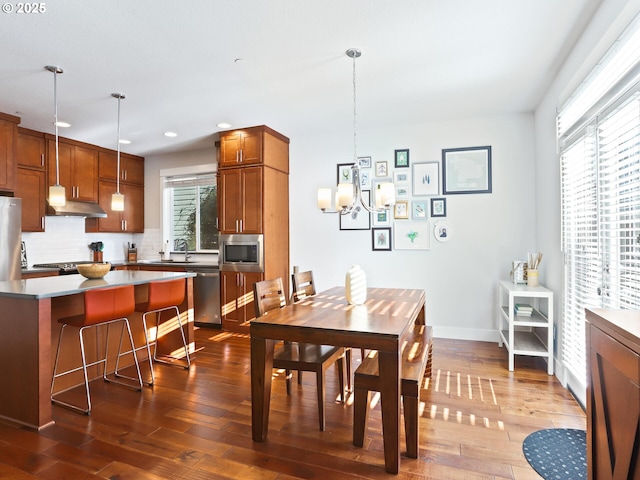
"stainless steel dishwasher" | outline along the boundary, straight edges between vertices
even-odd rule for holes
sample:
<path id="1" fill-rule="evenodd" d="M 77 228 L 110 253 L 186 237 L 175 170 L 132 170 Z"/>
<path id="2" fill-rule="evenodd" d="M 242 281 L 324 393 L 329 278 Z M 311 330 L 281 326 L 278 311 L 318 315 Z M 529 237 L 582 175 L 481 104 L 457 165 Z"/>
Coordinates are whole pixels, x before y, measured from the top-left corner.
<path id="1" fill-rule="evenodd" d="M 193 283 L 194 311 L 194 321 L 197 326 L 221 326 L 220 291 L 220 283 L 219 270 L 211 268 L 196 268 L 189 268 L 189 270 L 197 274 Z"/>

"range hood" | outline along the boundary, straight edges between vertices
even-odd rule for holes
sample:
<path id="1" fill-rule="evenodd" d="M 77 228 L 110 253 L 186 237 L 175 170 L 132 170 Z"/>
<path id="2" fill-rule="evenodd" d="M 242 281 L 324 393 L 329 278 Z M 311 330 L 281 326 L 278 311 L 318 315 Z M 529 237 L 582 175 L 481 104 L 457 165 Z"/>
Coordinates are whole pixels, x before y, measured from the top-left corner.
<path id="1" fill-rule="evenodd" d="M 64 206 L 53 206 L 49 205 L 47 215 L 50 216 L 77 216 L 89 218 L 106 218 L 107 214 L 98 204 L 73 201 L 67 200 Z"/>

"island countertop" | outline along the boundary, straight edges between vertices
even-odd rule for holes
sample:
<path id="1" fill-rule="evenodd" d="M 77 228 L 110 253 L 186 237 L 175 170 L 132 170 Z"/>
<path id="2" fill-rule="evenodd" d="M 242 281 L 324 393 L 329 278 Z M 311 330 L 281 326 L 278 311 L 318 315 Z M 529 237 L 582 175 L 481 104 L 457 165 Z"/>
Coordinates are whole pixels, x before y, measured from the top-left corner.
<path id="1" fill-rule="evenodd" d="M 154 281 L 194 277 L 197 273 L 191 272 L 146 271 L 119 270 L 109 271 L 102 279 L 88 279 L 79 274 L 7 281 L 0 281 L 0 297 L 12 297 L 38 299 L 49 298 L 78 294 L 90 289 L 115 286 L 144 284 Z"/>

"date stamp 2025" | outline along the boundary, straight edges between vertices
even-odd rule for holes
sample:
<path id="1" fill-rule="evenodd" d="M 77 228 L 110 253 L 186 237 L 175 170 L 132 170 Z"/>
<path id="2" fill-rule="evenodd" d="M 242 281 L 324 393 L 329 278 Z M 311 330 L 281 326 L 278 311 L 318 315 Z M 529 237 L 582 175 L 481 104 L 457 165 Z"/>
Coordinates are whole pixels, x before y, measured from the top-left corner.
<path id="1" fill-rule="evenodd" d="M 46 13 L 46 2 L 30 2 L 22 3 L 24 2 L 13 3 L 7 2 L 2 4 L 1 9 L 3 13 L 8 14 L 12 13 L 21 14 L 41 14 Z"/>

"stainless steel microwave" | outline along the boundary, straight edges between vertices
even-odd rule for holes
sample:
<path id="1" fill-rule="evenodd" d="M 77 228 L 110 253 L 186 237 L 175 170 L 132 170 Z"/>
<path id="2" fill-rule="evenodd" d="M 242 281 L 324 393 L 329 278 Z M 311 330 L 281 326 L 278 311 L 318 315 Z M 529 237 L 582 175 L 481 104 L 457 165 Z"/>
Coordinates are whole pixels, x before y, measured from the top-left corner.
<path id="1" fill-rule="evenodd" d="M 220 236 L 219 265 L 221 271 L 256 272 L 264 272 L 264 252 L 263 235 L 233 234 Z"/>

